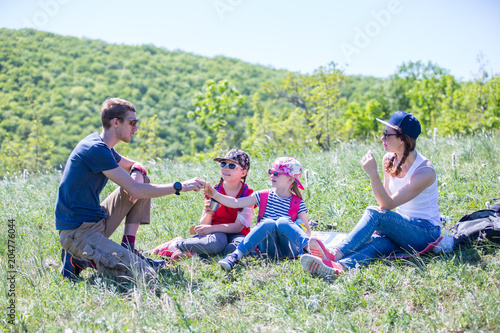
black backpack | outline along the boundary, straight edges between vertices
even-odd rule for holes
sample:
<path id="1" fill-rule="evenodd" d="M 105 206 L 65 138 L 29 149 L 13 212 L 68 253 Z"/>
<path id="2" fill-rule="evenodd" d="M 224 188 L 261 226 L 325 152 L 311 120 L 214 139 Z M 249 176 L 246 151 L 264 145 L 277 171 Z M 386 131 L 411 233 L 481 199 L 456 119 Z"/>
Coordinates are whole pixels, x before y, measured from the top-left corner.
<path id="1" fill-rule="evenodd" d="M 500 243 L 500 204 L 494 204 L 488 209 L 475 211 L 462 217 L 453 227 L 449 229 L 455 239 L 454 243 L 455 245 L 471 243 L 486 239 L 496 243 Z"/>

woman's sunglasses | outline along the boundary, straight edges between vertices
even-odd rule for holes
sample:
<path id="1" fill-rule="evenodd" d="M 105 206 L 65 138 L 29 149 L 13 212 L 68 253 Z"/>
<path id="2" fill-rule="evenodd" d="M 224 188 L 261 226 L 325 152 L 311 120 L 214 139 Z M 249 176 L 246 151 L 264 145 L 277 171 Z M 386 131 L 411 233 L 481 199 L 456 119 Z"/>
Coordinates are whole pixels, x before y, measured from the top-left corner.
<path id="1" fill-rule="evenodd" d="M 286 175 L 285 173 L 270 169 L 268 169 L 268 174 L 271 175 L 275 175 L 273 176 L 277 177 L 281 174 Z"/>
<path id="2" fill-rule="evenodd" d="M 228 163 L 224 161 L 219 163 L 221 164 L 220 165 L 221 169 L 226 167 L 226 165 L 229 169 L 233 170 L 240 166 L 234 163 Z"/>
<path id="3" fill-rule="evenodd" d="M 388 140 L 386 139 L 390 136 L 396 135 L 395 136 L 399 135 L 396 133 L 388 133 L 387 131 L 383 131 L 383 139 L 386 140 Z"/>

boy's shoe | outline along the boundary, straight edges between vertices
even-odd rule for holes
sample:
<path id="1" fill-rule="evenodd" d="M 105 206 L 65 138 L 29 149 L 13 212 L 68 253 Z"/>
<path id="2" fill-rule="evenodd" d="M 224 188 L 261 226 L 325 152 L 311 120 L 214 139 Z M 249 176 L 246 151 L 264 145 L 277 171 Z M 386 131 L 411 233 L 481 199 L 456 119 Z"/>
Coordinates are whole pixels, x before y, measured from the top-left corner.
<path id="1" fill-rule="evenodd" d="M 321 259 L 335 261 L 335 256 L 332 251 L 325 246 L 322 241 L 317 238 L 312 237 L 309 241 L 308 248 L 309 246 L 309 252 L 314 256 L 321 258 Z"/>
<path id="2" fill-rule="evenodd" d="M 311 255 L 306 254 L 300 258 L 300 262 L 304 269 L 309 272 L 313 275 L 319 277 L 326 278 L 335 276 L 343 273 L 344 269 L 342 265 L 338 263 L 334 262 L 330 260 L 324 260 L 318 257 Z"/>
<path id="3" fill-rule="evenodd" d="M 177 250 L 176 244 L 184 238 L 181 237 L 177 237 L 155 248 L 155 250 L 158 250 L 157 255 L 162 256 L 171 257 L 178 249 Z"/>
<path id="4" fill-rule="evenodd" d="M 171 256 L 171 261 L 174 262 L 179 261 L 183 259 L 187 259 L 193 256 L 195 254 L 192 252 L 184 251 L 177 249 Z"/>
<path id="5" fill-rule="evenodd" d="M 62 269 L 61 273 L 63 278 L 67 278 L 74 282 L 84 280 L 80 277 L 80 273 L 87 267 L 90 267 L 90 263 L 73 258 L 65 249 L 62 249 L 61 253 Z"/>
<path id="6" fill-rule="evenodd" d="M 239 261 L 238 256 L 234 253 L 230 253 L 223 259 L 218 262 L 221 267 L 228 272 L 232 270 L 232 269 Z"/>

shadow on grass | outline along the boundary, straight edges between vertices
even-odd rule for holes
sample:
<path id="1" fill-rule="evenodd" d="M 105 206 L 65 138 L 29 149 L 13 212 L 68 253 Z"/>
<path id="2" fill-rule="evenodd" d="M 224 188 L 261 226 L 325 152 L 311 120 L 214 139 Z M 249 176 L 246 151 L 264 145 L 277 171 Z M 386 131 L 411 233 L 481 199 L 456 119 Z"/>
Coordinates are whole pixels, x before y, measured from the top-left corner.
<path id="1" fill-rule="evenodd" d="M 488 262 L 485 258 L 485 256 L 494 255 L 500 252 L 500 245 L 489 241 L 480 241 L 456 246 L 452 252 L 448 253 L 436 253 L 432 252 L 403 259 L 382 259 L 381 261 L 390 266 L 397 265 L 410 266 L 416 268 L 418 273 L 419 272 L 423 273 L 427 271 L 427 264 L 438 261 L 445 262 L 453 262 L 454 264 L 461 265 L 467 264 L 473 266 L 479 266 L 483 269 Z"/>
<path id="2" fill-rule="evenodd" d="M 453 266 L 459 266 L 468 265 L 478 267 L 484 270 L 487 268 L 491 261 L 488 256 L 498 256 L 500 252 L 500 244 L 485 240 L 456 246 L 452 252 L 448 253 L 437 253 L 431 252 L 406 258 L 380 258 L 365 266 L 358 266 L 345 272 L 344 274 L 357 275 L 361 271 L 374 267 L 374 263 L 378 262 L 392 270 L 403 267 L 411 267 L 415 269 L 415 273 L 422 276 L 428 273 L 428 265 L 436 262 L 449 263 L 453 263 Z M 332 283 L 341 276 L 333 276 L 320 278 L 326 282 Z M 494 262 L 499 262 L 500 258 L 496 258 Z"/>

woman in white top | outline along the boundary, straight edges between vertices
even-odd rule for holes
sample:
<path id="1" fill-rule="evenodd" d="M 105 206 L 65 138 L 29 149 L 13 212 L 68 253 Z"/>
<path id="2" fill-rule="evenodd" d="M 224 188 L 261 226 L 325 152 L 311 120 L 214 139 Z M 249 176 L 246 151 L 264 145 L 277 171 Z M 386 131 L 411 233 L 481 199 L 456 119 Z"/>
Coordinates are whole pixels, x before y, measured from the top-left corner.
<path id="1" fill-rule="evenodd" d="M 377 170 L 377 164 L 370 150 L 361 160 L 363 168 L 369 177 L 373 193 L 379 205 L 368 207 L 359 222 L 342 243 L 332 250 L 326 248 L 318 238 L 311 238 L 309 244 L 310 255 L 301 256 L 301 264 L 308 271 L 315 275 L 324 277 L 339 274 L 348 268 L 354 268 L 357 264 L 364 265 L 376 258 L 387 256 L 402 249 L 412 253 L 421 251 L 441 235 L 441 225 L 438 201 L 437 176 L 432 163 L 415 150 L 416 140 L 421 132 L 420 123 L 413 115 L 402 111 L 396 111 L 388 121 L 378 120 L 386 125 L 382 138 L 386 154 L 383 159 L 384 171 L 384 180 L 383 184 Z"/>

